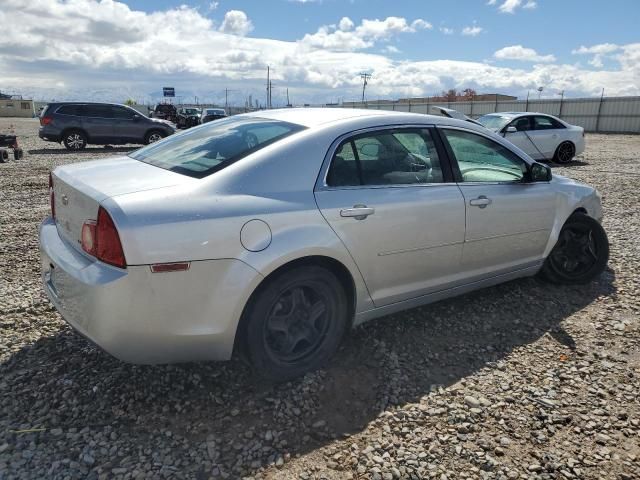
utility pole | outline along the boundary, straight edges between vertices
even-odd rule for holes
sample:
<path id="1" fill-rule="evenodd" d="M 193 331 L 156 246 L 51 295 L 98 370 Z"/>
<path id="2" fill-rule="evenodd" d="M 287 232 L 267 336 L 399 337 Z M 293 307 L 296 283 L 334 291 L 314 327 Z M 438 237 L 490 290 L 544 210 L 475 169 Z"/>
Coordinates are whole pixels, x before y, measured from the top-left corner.
<path id="1" fill-rule="evenodd" d="M 271 92 L 270 71 L 270 66 L 268 66 L 267 69 L 267 93 L 266 108 L 270 110 L 271 100 Z"/>
<path id="2" fill-rule="evenodd" d="M 225 88 L 225 111 L 228 110 L 228 88 Z"/>
<path id="3" fill-rule="evenodd" d="M 362 72 L 361 71 L 360 76 L 363 81 L 362 100 L 363 105 L 365 101 L 365 93 L 368 82 L 372 75 L 369 73 Z"/>
<path id="4" fill-rule="evenodd" d="M 287 101 L 287 107 L 291 107 L 291 103 L 290 102 L 288 88 L 286 89 Z"/>

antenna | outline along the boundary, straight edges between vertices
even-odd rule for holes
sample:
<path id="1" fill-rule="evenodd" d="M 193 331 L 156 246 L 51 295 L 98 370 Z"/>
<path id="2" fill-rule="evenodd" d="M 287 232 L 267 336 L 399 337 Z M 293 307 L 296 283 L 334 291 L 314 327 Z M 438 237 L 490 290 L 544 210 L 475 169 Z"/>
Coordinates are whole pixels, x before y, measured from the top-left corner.
<path id="1" fill-rule="evenodd" d="M 373 74 L 362 72 L 361 71 L 360 76 L 363 81 L 362 99 L 362 103 L 366 102 L 365 101 L 365 95 L 366 87 L 370 78 L 371 78 Z"/>

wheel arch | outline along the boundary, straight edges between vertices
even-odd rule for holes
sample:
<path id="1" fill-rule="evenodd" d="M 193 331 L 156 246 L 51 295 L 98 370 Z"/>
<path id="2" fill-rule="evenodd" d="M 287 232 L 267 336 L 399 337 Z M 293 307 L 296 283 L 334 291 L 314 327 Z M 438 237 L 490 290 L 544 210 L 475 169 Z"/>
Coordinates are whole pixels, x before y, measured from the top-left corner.
<path id="1" fill-rule="evenodd" d="M 81 133 L 86 137 L 87 141 L 88 144 L 92 137 L 88 134 L 87 130 L 81 127 L 77 126 L 69 126 L 71 127 L 67 127 L 61 132 L 60 137 L 61 141 L 63 141 L 65 137 L 68 133 L 73 131 L 77 131 Z"/>
<path id="2" fill-rule="evenodd" d="M 350 321 L 349 329 L 354 323 L 357 301 L 357 292 L 355 280 L 351 272 L 341 261 L 326 255 L 309 255 L 296 258 L 285 263 L 276 268 L 263 278 L 251 293 L 242 310 L 236 331 L 233 349 L 234 354 L 239 352 L 245 338 L 245 333 L 246 325 L 248 320 L 247 313 L 258 295 L 268 284 L 274 278 L 282 274 L 295 268 L 306 266 L 316 266 L 324 268 L 331 272 L 337 277 L 347 296 L 349 312 L 348 313 Z"/>

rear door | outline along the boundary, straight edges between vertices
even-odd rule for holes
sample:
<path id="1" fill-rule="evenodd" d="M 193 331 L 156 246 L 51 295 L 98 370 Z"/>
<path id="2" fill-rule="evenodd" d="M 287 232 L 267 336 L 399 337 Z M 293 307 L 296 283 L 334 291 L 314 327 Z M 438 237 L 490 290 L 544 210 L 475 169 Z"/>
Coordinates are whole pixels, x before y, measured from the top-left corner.
<path id="1" fill-rule="evenodd" d="M 90 142 L 95 143 L 107 143 L 112 141 L 115 135 L 113 114 L 110 105 L 92 104 L 87 104 L 81 109 L 82 115 L 82 126 L 89 136 Z"/>
<path id="2" fill-rule="evenodd" d="M 465 227 L 464 199 L 453 179 L 450 167 L 432 131 L 424 127 L 375 129 L 355 135 L 342 137 L 334 143 L 315 192 L 316 200 L 322 214 L 348 249 L 362 273 L 372 298 L 376 306 L 386 305 L 422 295 L 451 286 L 459 281 L 460 263 Z"/>
<path id="3" fill-rule="evenodd" d="M 449 127 L 440 129 L 446 142 L 466 205 L 466 230 L 462 266 L 469 280 L 479 279 L 513 271 L 540 263 L 552 229 L 555 216 L 556 194 L 549 182 L 527 182 L 527 163 L 508 149 L 489 137 L 463 129 Z"/>

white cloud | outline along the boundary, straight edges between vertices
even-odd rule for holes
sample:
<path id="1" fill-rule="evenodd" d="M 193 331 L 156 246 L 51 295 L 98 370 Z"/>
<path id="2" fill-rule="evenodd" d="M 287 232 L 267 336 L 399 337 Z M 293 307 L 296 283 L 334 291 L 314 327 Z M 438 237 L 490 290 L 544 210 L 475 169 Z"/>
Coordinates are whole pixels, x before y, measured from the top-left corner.
<path id="1" fill-rule="evenodd" d="M 392 45 L 389 45 L 384 48 L 383 48 L 382 52 L 392 54 L 397 54 L 402 52 L 396 47 Z"/>
<path id="2" fill-rule="evenodd" d="M 539 55 L 534 49 L 526 48 L 521 45 L 515 45 L 502 48 L 494 53 L 494 57 L 501 60 L 514 60 L 532 62 L 540 62 L 544 63 L 555 62 L 556 58 L 553 54 L 545 55 Z"/>
<path id="3" fill-rule="evenodd" d="M 347 17 L 343 17 L 337 27 L 333 25 L 325 25 L 321 27 L 313 34 L 306 34 L 300 42 L 305 45 L 312 48 L 318 48 L 336 51 L 355 51 L 370 48 L 380 41 L 387 40 L 400 33 L 413 33 L 420 29 L 431 29 L 432 25 L 422 19 L 417 19 L 410 23 L 403 17 L 388 17 L 384 20 L 374 19 L 363 19 L 360 25 L 356 27 L 353 21 Z"/>
<path id="4" fill-rule="evenodd" d="M 476 36 L 483 32 L 484 30 L 483 28 L 476 25 L 472 25 L 474 26 L 467 26 L 462 29 L 461 34 L 467 36 Z"/>
<path id="5" fill-rule="evenodd" d="M 253 24 L 248 18 L 245 12 L 238 10 L 230 10 L 225 15 L 219 30 L 225 33 L 243 36 L 253 30 Z"/>
<path id="6" fill-rule="evenodd" d="M 604 64 L 603 60 L 615 52 L 619 51 L 622 47 L 618 45 L 609 43 L 602 44 L 598 44 L 590 47 L 582 46 L 577 49 L 572 50 L 572 54 L 587 55 L 594 55 L 588 63 L 596 68 L 602 68 Z"/>
<path id="7" fill-rule="evenodd" d="M 218 8 L 219 4 L 219 2 L 217 1 L 210 1 L 208 8 L 208 9 L 210 12 L 215 10 Z"/>
<path id="8" fill-rule="evenodd" d="M 176 86 L 178 96 L 198 95 L 200 101 L 224 101 L 224 88 L 238 90 L 236 104 L 251 94 L 263 102 L 267 65 L 270 65 L 275 88 L 274 101 L 289 87 L 290 95 L 302 102 L 317 103 L 343 96 L 347 100 L 361 96 L 360 71 L 372 71 L 373 77 L 368 87 L 373 98 L 419 96 L 451 88 L 461 89 L 469 87 L 479 92 L 495 91 L 525 96 L 528 89 L 547 84 L 547 89 L 564 90 L 571 96 L 598 94 L 606 86 L 607 95 L 640 95 L 640 43 L 620 45 L 614 50 L 608 49 L 608 69 L 595 70 L 577 65 L 538 63 L 533 66 L 523 63 L 523 68 L 509 68 L 480 62 L 443 60 L 409 61 L 397 55 L 361 51 L 378 43 L 381 50 L 393 44 L 386 42 L 418 28 L 402 18 L 363 21 L 358 25 L 328 28 L 326 35 L 347 34 L 347 41 L 360 42 L 360 48 L 322 48 L 302 39 L 297 41 L 243 37 L 218 30 L 216 23 L 195 8 L 183 7 L 150 13 L 133 10 L 120 1 L 75 0 L 0 0 L 0 90 L 48 99 L 124 101 L 127 97 L 148 99 L 163 86 Z M 596 55 L 594 49 L 579 54 Z"/>
<path id="9" fill-rule="evenodd" d="M 439 31 L 446 35 L 451 35 L 455 33 L 455 30 L 451 28 L 445 27 L 440 27 Z"/>
<path id="10" fill-rule="evenodd" d="M 497 9 L 502 13 L 507 13 L 511 14 L 515 13 L 518 8 L 529 9 L 529 10 L 537 8 L 537 2 L 534 0 L 504 0 L 502 4 Z M 497 5 L 497 0 L 489 0 L 487 5 Z"/>

